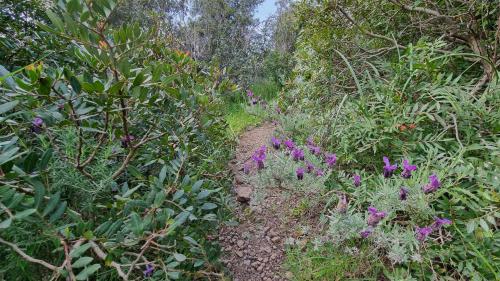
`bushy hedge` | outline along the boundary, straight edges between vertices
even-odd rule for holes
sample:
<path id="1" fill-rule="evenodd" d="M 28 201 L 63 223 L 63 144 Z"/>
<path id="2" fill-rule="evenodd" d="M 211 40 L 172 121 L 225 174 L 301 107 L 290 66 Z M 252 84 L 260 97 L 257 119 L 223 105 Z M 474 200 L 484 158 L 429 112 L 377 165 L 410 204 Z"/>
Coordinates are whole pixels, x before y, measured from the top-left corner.
<path id="1" fill-rule="evenodd" d="M 39 27 L 64 44 L 64 49 L 52 50 L 67 61 L 39 60 L 10 74 L 2 68 L 0 107 L 0 251 L 0 275 L 7 280 L 43 280 L 68 278 L 72 280 L 136 280 L 151 276 L 152 280 L 193 279 L 217 274 L 213 260 L 217 250 L 207 238 L 222 214 L 218 208 L 223 202 L 221 190 L 227 184 L 221 172 L 228 153 L 228 141 L 224 135 L 226 125 L 221 116 L 221 95 L 235 87 L 215 74 L 215 68 L 208 73 L 185 53 L 167 48 L 155 28 L 144 30 L 133 23 L 114 28 L 107 23 L 115 5 L 113 0 L 87 1 L 62 1 L 47 14 L 51 24 Z"/>

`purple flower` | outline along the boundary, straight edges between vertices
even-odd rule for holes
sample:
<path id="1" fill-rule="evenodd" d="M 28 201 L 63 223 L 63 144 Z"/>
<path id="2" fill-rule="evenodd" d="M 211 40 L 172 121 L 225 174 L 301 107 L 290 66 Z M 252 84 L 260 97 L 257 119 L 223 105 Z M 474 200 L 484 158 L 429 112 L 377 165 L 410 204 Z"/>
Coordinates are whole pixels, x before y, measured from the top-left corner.
<path id="1" fill-rule="evenodd" d="M 308 147 L 311 153 L 315 155 L 319 155 L 321 152 L 321 151 L 320 147 L 312 145 L 309 145 Z"/>
<path id="2" fill-rule="evenodd" d="M 326 164 L 327 162 L 328 167 L 332 168 L 336 163 L 337 159 L 336 154 L 326 154 L 325 159 Z"/>
<path id="3" fill-rule="evenodd" d="M 243 166 L 243 172 L 248 175 L 250 172 L 250 168 L 248 164 L 246 162 Z"/>
<path id="4" fill-rule="evenodd" d="M 403 187 L 401 187 L 399 192 L 399 196 L 400 200 L 405 201 L 403 200 L 407 200 L 408 195 L 409 191 L 407 188 Z"/>
<path id="5" fill-rule="evenodd" d="M 384 164 L 385 162 L 384 171 L 384 177 L 388 178 L 391 177 L 394 171 L 397 167 L 397 164 L 391 165 L 388 157 L 384 156 L 383 159 Z"/>
<path id="6" fill-rule="evenodd" d="M 315 144 L 312 137 L 308 137 L 310 138 L 307 138 L 306 143 L 308 146 L 314 146 Z"/>
<path id="7" fill-rule="evenodd" d="M 376 226 L 382 218 L 383 219 L 387 214 L 387 213 L 383 211 L 379 211 L 375 208 L 374 207 L 370 207 L 369 206 L 368 211 L 370 214 L 367 220 L 368 225 L 371 226 Z"/>
<path id="8" fill-rule="evenodd" d="M 151 277 L 153 274 L 154 270 L 154 266 L 150 265 L 152 264 L 147 264 L 149 265 L 146 265 L 146 269 L 143 271 L 144 277 Z"/>
<path id="9" fill-rule="evenodd" d="M 441 185 L 441 183 L 438 178 L 437 175 L 433 174 L 430 176 L 429 177 L 429 183 L 423 186 L 423 189 L 424 193 L 430 193 L 436 191 Z"/>
<path id="10" fill-rule="evenodd" d="M 405 178 L 410 178 L 411 176 L 411 172 L 416 170 L 418 168 L 414 165 L 410 165 L 408 160 L 404 159 L 406 160 L 403 160 L 403 170 L 401 174 L 402 177 Z"/>
<path id="11" fill-rule="evenodd" d="M 295 161 L 304 160 L 304 153 L 301 149 L 295 148 L 294 147 L 292 154 L 292 156 Z"/>
<path id="12" fill-rule="evenodd" d="M 135 137 L 134 136 L 129 134 L 130 135 L 122 136 L 121 141 L 121 145 L 124 149 L 125 148 L 129 147 L 130 143 L 135 140 Z"/>
<path id="13" fill-rule="evenodd" d="M 370 236 L 373 232 L 373 229 L 370 225 L 368 228 L 360 232 L 361 237 L 365 239 Z"/>
<path id="14" fill-rule="evenodd" d="M 294 143 L 291 139 L 287 139 L 284 143 L 288 150 L 293 150 L 295 148 L 295 144 Z"/>
<path id="15" fill-rule="evenodd" d="M 250 98 L 254 96 L 253 92 L 251 90 L 247 90 L 247 97 L 251 97 Z"/>
<path id="16" fill-rule="evenodd" d="M 275 149 L 279 149 L 281 144 L 281 140 L 278 139 L 273 136 L 271 139 L 272 144 Z"/>
<path id="17" fill-rule="evenodd" d="M 42 118 L 38 117 L 37 117 L 33 119 L 32 124 L 31 131 L 35 133 L 35 134 L 39 134 L 42 130 L 42 129 L 44 122 Z"/>
<path id="18" fill-rule="evenodd" d="M 252 105 L 256 105 L 258 102 L 258 100 L 254 98 L 252 98 L 251 101 Z"/>
<path id="19" fill-rule="evenodd" d="M 416 236 L 417 240 L 418 240 L 422 242 L 426 240 L 427 236 L 432 233 L 432 227 L 423 227 L 421 228 L 417 226 L 416 229 Z"/>
<path id="20" fill-rule="evenodd" d="M 36 117 L 32 122 L 33 126 L 40 127 L 42 126 L 44 122 L 42 118 L 38 117 Z"/>
<path id="21" fill-rule="evenodd" d="M 313 172 L 315 167 L 314 166 L 311 162 L 307 161 L 306 162 L 306 169 L 307 173 L 311 173 Z"/>
<path id="22" fill-rule="evenodd" d="M 354 186 L 357 187 L 359 187 L 361 184 L 361 176 L 356 174 L 353 177 Z"/>
<path id="23" fill-rule="evenodd" d="M 317 170 L 316 168 L 316 174 L 315 172 L 316 176 L 320 177 L 324 175 L 324 174 L 323 170 L 318 168 Z"/>
<path id="24" fill-rule="evenodd" d="M 267 147 L 264 145 L 255 151 L 252 157 L 252 158 L 255 162 L 259 170 L 264 168 L 264 161 L 266 158 L 266 153 Z"/>
<path id="25" fill-rule="evenodd" d="M 336 207 L 336 210 L 340 213 L 346 213 L 347 211 L 348 203 L 345 195 L 341 195 L 343 196 L 340 196 L 339 201 Z"/>
<path id="26" fill-rule="evenodd" d="M 297 167 L 296 174 L 298 180 L 303 180 L 304 174 L 304 168 L 300 167 L 298 169 Z"/>
<path id="27" fill-rule="evenodd" d="M 442 227 L 444 225 L 449 225 L 453 222 L 452 221 L 446 218 L 441 218 L 437 217 L 436 216 L 435 221 L 432 226 L 433 229 L 438 229 Z"/>

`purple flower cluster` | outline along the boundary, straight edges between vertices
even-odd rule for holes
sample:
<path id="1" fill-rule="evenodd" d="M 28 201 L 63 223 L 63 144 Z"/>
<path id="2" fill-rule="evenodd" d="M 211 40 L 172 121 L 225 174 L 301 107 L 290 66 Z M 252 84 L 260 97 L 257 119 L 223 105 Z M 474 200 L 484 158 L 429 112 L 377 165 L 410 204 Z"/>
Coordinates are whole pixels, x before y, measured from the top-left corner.
<path id="1" fill-rule="evenodd" d="M 306 169 L 307 173 L 312 173 L 314 171 L 315 167 L 311 162 L 307 161 L 306 162 Z"/>
<path id="2" fill-rule="evenodd" d="M 367 220 L 368 225 L 373 227 L 377 225 L 387 214 L 385 211 L 379 211 L 374 207 L 370 207 L 368 208 L 369 216 Z"/>
<path id="3" fill-rule="evenodd" d="M 42 131 L 44 122 L 42 118 L 38 117 L 37 117 L 33 119 L 32 124 L 31 131 L 35 133 L 35 134 L 39 134 Z"/>
<path id="4" fill-rule="evenodd" d="M 329 168 L 331 168 L 336 164 L 337 158 L 336 154 L 332 154 L 328 153 L 325 156 L 325 161 Z"/>
<path id="5" fill-rule="evenodd" d="M 271 142 L 274 148 L 278 150 L 279 148 L 280 150 L 281 144 L 281 140 L 273 136 L 271 139 Z"/>
<path id="6" fill-rule="evenodd" d="M 353 177 L 354 186 L 357 187 L 359 187 L 361 184 L 361 176 L 356 174 Z"/>
<path id="7" fill-rule="evenodd" d="M 264 160 L 266 159 L 266 155 L 267 147 L 264 145 L 257 149 L 252 156 L 252 158 L 256 164 L 259 170 L 264 168 Z"/>
<path id="8" fill-rule="evenodd" d="M 406 159 L 404 160 L 403 161 L 403 170 L 401 174 L 402 177 L 405 178 L 410 178 L 411 176 L 411 172 L 416 170 L 418 168 L 414 165 L 410 165 L 408 160 Z"/>
<path id="9" fill-rule="evenodd" d="M 316 146 L 312 138 L 310 138 L 312 137 L 308 138 L 306 142 L 307 146 L 308 147 L 310 152 L 314 155 L 319 156 L 321 153 L 321 148 L 318 146 Z"/>
<path id="10" fill-rule="evenodd" d="M 370 236 L 373 232 L 374 228 L 381 220 L 387 216 L 387 213 L 384 211 L 380 211 L 378 210 L 374 207 L 370 206 L 368 209 L 369 215 L 367 220 L 368 228 L 360 232 L 360 234 L 362 238 L 366 238 Z"/>
<path id="11" fill-rule="evenodd" d="M 284 143 L 287 149 L 289 150 L 293 150 L 295 147 L 295 143 L 290 139 L 288 139 L 284 141 Z"/>
<path id="12" fill-rule="evenodd" d="M 304 168 L 300 167 L 298 169 L 297 167 L 296 174 L 298 180 L 303 180 L 304 176 Z"/>
<path id="13" fill-rule="evenodd" d="M 368 228 L 360 232 L 361 237 L 364 238 L 368 238 L 373 232 L 373 227 L 369 226 Z"/>
<path id="14" fill-rule="evenodd" d="M 151 277 L 153 275 L 154 271 L 154 266 L 150 264 L 148 264 L 147 263 L 146 268 L 143 272 L 144 277 Z"/>
<path id="15" fill-rule="evenodd" d="M 303 161 L 304 159 L 304 151 L 298 148 L 294 148 L 292 152 L 292 156 L 295 161 L 300 161 L 298 160 Z"/>
<path id="16" fill-rule="evenodd" d="M 434 222 L 431 226 L 421 227 L 416 226 L 416 238 L 421 242 L 425 241 L 428 236 L 434 231 L 435 231 L 439 229 L 443 226 L 445 225 L 449 225 L 453 222 L 452 221 L 446 218 L 442 218 L 436 217 Z"/>
<path id="17" fill-rule="evenodd" d="M 437 175 L 433 174 L 430 176 L 429 177 L 429 183 L 423 186 L 423 189 L 424 193 L 430 193 L 436 191 L 441 185 L 441 183 L 438 178 Z"/>
<path id="18" fill-rule="evenodd" d="M 401 187 L 399 193 L 399 198 L 401 201 L 405 201 L 407 199 L 409 192 L 409 190 L 407 188 L 403 187 Z"/>
<path id="19" fill-rule="evenodd" d="M 393 172 L 397 169 L 397 165 L 396 164 L 392 165 L 391 164 L 388 157 L 384 156 L 383 159 L 384 164 L 385 162 L 384 171 L 384 177 L 389 178 L 393 175 Z"/>

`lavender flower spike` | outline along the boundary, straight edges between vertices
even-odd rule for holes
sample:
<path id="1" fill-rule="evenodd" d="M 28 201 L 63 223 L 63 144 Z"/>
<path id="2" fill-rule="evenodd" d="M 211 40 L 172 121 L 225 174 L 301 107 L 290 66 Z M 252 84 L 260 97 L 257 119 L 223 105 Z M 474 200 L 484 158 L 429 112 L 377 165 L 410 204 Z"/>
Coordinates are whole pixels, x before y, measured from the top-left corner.
<path id="1" fill-rule="evenodd" d="M 143 271 L 144 277 L 151 277 L 153 274 L 154 270 L 154 266 L 150 265 L 152 264 L 147 264 L 149 265 L 146 265 L 146 269 Z"/>
<path id="2" fill-rule="evenodd" d="M 307 173 L 311 173 L 313 172 L 315 168 L 314 166 L 311 162 L 307 161 L 306 162 L 306 169 Z"/>
<path id="3" fill-rule="evenodd" d="M 42 126 L 44 122 L 42 118 L 38 117 L 37 117 L 33 119 L 32 124 L 37 127 L 41 127 Z"/>
<path id="4" fill-rule="evenodd" d="M 403 187 L 401 187 L 399 193 L 399 199 L 403 201 L 407 200 L 408 195 L 409 191 L 407 188 Z"/>
<path id="5" fill-rule="evenodd" d="M 252 157 L 252 158 L 256 163 L 259 170 L 264 168 L 264 161 L 266 158 L 266 153 L 267 147 L 264 145 L 257 150 L 255 152 Z"/>
<path id="6" fill-rule="evenodd" d="M 382 220 L 385 216 L 386 218 L 387 213 L 383 211 L 379 211 L 375 208 L 374 207 L 370 207 L 369 206 L 368 211 L 370 214 L 367 220 L 368 225 L 373 227 L 377 225 L 381 219 Z"/>
<path id="7" fill-rule="evenodd" d="M 446 218 L 441 218 L 437 217 L 436 216 L 435 221 L 432 226 L 433 229 L 438 229 L 442 227 L 444 225 L 448 225 L 452 224 L 452 221 Z"/>
<path id="8" fill-rule="evenodd" d="M 396 164 L 392 165 L 391 165 L 388 157 L 384 156 L 383 159 L 384 164 L 385 162 L 384 171 L 384 177 L 386 178 L 390 178 L 395 170 L 396 170 L 397 166 Z"/>
<path id="9" fill-rule="evenodd" d="M 430 176 L 429 177 L 429 183 L 423 186 L 423 189 L 424 193 L 430 193 L 436 191 L 441 185 L 441 183 L 438 178 L 437 175 L 433 174 Z"/>
<path id="10" fill-rule="evenodd" d="M 325 157 L 325 162 L 327 163 L 328 167 L 332 168 L 332 167 L 336 164 L 337 158 L 336 154 L 326 154 Z"/>
<path id="11" fill-rule="evenodd" d="M 32 124 L 31 131 L 35 133 L 35 134 L 39 134 L 42 130 L 43 124 L 44 122 L 42 118 L 38 117 L 37 117 L 33 119 Z"/>
<path id="12" fill-rule="evenodd" d="M 284 143 L 287 149 L 289 150 L 293 150 L 295 147 L 295 145 L 293 141 L 289 139 L 287 139 Z"/>
<path id="13" fill-rule="evenodd" d="M 296 173 L 297 179 L 299 180 L 303 180 L 304 174 L 304 168 L 300 167 L 301 168 L 297 168 Z"/>
<path id="14" fill-rule="evenodd" d="M 271 140 L 272 144 L 275 149 L 280 149 L 281 144 L 281 140 L 276 138 L 277 137 L 272 137 Z"/>
<path id="15" fill-rule="evenodd" d="M 295 148 L 292 153 L 293 158 L 295 161 L 304 160 L 304 153 L 301 149 Z"/>
<path id="16" fill-rule="evenodd" d="M 357 187 L 359 187 L 361 184 L 361 176 L 356 174 L 353 177 L 354 186 Z"/>
<path id="17" fill-rule="evenodd" d="M 423 228 L 417 227 L 416 230 L 416 238 L 421 242 L 425 241 L 429 234 L 431 234 L 433 229 L 431 228 L 433 227 L 421 227 Z"/>
<path id="18" fill-rule="evenodd" d="M 321 152 L 321 151 L 320 147 L 312 145 L 309 145 L 308 147 L 311 153 L 315 155 L 319 155 Z"/>
<path id="19" fill-rule="evenodd" d="M 408 160 L 404 159 L 406 160 L 403 160 L 403 172 L 401 174 L 402 177 L 405 178 L 410 178 L 411 176 L 411 172 L 416 170 L 418 168 L 414 165 L 410 165 Z"/>
<path id="20" fill-rule="evenodd" d="M 317 170 L 316 168 L 316 174 L 315 172 L 316 176 L 320 177 L 324 175 L 324 174 L 323 170 L 318 168 Z"/>
<path id="21" fill-rule="evenodd" d="M 369 227 L 361 232 L 360 233 L 361 237 L 365 239 L 369 237 L 373 232 L 373 229 L 370 225 Z"/>

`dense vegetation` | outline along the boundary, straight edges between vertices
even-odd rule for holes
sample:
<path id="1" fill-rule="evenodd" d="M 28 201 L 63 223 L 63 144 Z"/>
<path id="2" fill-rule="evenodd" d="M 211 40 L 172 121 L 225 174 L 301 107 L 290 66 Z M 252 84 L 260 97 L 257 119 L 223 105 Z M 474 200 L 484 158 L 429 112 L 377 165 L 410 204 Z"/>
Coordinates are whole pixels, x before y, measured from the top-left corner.
<path id="1" fill-rule="evenodd" d="M 303 247 L 289 246 L 286 267 L 297 280 L 496 280 L 500 278 L 500 208 L 500 89 L 498 85 L 500 58 L 500 6 L 494 1 L 323 0 L 280 1 L 276 15 L 258 27 L 252 14 L 261 1 L 239 0 L 148 1 L 110 0 L 17 1 L 6 0 L 0 19 L 0 279 L 13 280 L 217 280 L 226 276 L 218 261 L 220 253 L 215 239 L 217 225 L 232 218 L 227 210 L 230 181 L 226 168 L 235 137 L 248 126 L 268 119 L 280 125 L 273 140 L 280 149 L 267 157 L 265 150 L 256 152 L 255 163 L 265 162 L 256 179 L 260 188 L 272 188 L 278 181 L 303 196 L 303 210 L 291 210 L 296 216 L 308 210 L 320 210 L 322 231 Z"/>

